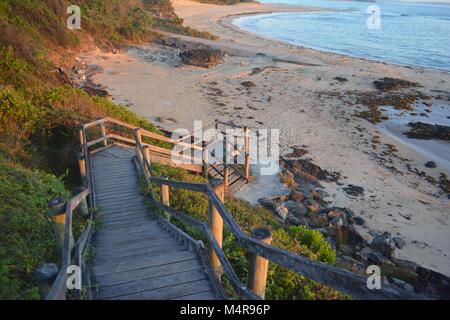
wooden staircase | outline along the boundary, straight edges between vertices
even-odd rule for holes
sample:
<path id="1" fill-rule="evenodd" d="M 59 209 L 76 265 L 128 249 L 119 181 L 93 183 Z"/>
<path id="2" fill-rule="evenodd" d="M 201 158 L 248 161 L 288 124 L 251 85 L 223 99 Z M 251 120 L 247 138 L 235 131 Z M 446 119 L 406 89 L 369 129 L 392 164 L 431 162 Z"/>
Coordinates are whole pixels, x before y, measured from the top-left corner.
<path id="1" fill-rule="evenodd" d="M 143 196 L 139 189 L 137 172 L 133 162 L 133 149 L 112 145 L 108 148 L 104 149 L 93 155 L 92 162 L 93 191 L 102 227 L 96 232 L 93 241 L 96 253 L 90 265 L 93 279 L 96 289 L 96 298 L 109 300 L 150 299 L 194 299 L 211 300 L 225 298 L 207 259 L 201 259 L 202 249 L 196 247 L 196 242 L 183 233 L 175 233 L 161 220 L 145 205 Z"/>
<path id="2" fill-rule="evenodd" d="M 56 278 L 47 296 L 47 300 L 67 300 L 69 290 L 75 290 L 69 295 L 82 299 L 82 289 L 87 289 L 87 299 L 225 299 L 220 280 L 224 274 L 235 292 L 244 299 L 264 299 L 269 261 L 305 277 L 359 299 L 419 299 L 424 298 L 402 288 L 386 283 L 378 290 L 369 290 L 366 276 L 328 265 L 271 245 L 272 236 L 269 230 L 262 228 L 254 228 L 249 235 L 242 230 L 224 204 L 224 186 L 228 180 L 230 188 L 237 188 L 243 182 L 239 166 L 227 164 L 200 165 L 203 174 L 212 178 L 222 176 L 225 181 L 214 179 L 205 183 L 193 183 L 172 180 L 156 176 L 152 169 L 151 146 L 149 140 L 157 140 L 173 144 L 186 144 L 110 118 L 105 118 L 84 125 L 80 131 L 80 141 L 82 152 L 79 158 L 80 171 L 83 182 L 82 191 L 66 202 L 59 198 L 50 201 L 49 205 L 52 209 L 52 219 L 61 234 L 56 235 L 58 240 L 63 240 L 60 267 Z M 208 203 L 208 220 L 203 221 L 170 206 L 170 189 L 200 193 L 206 196 Z M 237 245 L 247 252 L 249 259 L 246 286 L 235 271 L 222 247 L 224 225 L 234 237 Z M 68 288 L 69 272 L 75 266 L 83 271 L 82 288 Z M 80 212 L 86 220 L 86 228 L 74 239 L 73 216 Z M 173 224 L 171 219 L 201 233 L 205 243 L 194 239 Z M 141 194 L 138 176 L 144 184 L 148 195 Z M 87 248 L 95 248 L 94 256 L 88 252 Z M 123 130 L 118 132 L 114 126 L 122 126 Z M 114 125 L 107 132 L 106 124 Z M 95 228 L 97 216 L 101 223 Z M 152 149 L 162 154 L 167 151 Z M 246 173 L 248 173 L 248 162 L 246 158 Z"/>
<path id="3" fill-rule="evenodd" d="M 232 194 L 240 190 L 244 185 L 248 183 L 248 180 L 237 170 L 233 169 L 233 167 L 228 167 L 228 184 L 227 193 Z M 216 179 L 225 180 L 224 176 L 225 172 L 225 168 L 224 164 L 215 164 L 211 165 L 208 169 L 208 175 L 210 179 Z"/>

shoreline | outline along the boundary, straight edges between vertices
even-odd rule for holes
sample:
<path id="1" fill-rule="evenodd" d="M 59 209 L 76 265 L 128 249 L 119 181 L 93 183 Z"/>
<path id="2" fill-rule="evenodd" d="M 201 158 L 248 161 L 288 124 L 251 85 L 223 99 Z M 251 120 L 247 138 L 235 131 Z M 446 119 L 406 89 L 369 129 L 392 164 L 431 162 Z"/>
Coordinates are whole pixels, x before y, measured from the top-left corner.
<path id="1" fill-rule="evenodd" d="M 142 45 L 124 54 L 92 54 L 93 62 L 105 68 L 105 72 L 95 77 L 95 82 L 106 86 L 116 101 L 126 103 L 130 109 L 166 129 L 191 128 L 194 120 L 202 119 L 207 124 L 218 118 L 254 128 L 280 129 L 281 152 L 297 146 L 309 150 L 305 156 L 323 169 L 341 173 L 342 179 L 339 183 L 323 183 L 333 205 L 350 208 L 365 219 L 367 231 L 382 232 L 386 231 L 403 237 L 407 243 L 398 255 L 450 276 L 450 216 L 447 212 L 450 201 L 440 194 L 439 189 L 424 178 L 408 170 L 408 165 L 437 179 L 442 168 L 428 169 L 423 166 L 427 159 L 380 132 L 371 122 L 353 115 L 367 108 L 357 103 L 359 97 L 374 92 L 373 81 L 386 76 L 417 81 L 424 86 L 418 89 L 435 103 L 439 95 L 432 90 L 446 91 L 450 75 L 439 71 L 405 67 L 318 51 L 273 40 L 264 39 L 242 30 L 236 31 L 226 26 L 226 22 L 233 14 L 254 12 L 257 5 L 218 6 L 181 0 L 174 0 L 173 4 L 178 15 L 184 19 L 185 25 L 221 36 L 220 40 L 209 44 L 228 49 L 236 54 L 227 55 L 223 63 L 209 69 L 186 66 L 181 64 L 176 50 L 152 44 Z M 351 197 L 342 190 L 349 184 L 363 187 L 363 197 Z M 242 85 L 246 80 L 254 83 L 253 89 L 245 89 Z M 265 188 L 252 183 L 251 188 Z M 311 64 L 292 63 L 288 61 L 307 62 Z M 399 93 L 407 93 L 413 89 L 404 89 Z M 335 78 L 346 78 L 342 83 Z M 264 10 L 275 9 L 264 6 Z M 204 41 L 194 39 L 188 41 Z"/>
<path id="2" fill-rule="evenodd" d="M 324 54 L 329 54 L 356 59 L 369 62 L 374 62 L 401 67 L 418 69 L 419 70 L 426 70 L 442 72 L 450 74 L 450 70 L 443 69 L 435 67 L 397 63 L 395 62 L 383 60 L 372 59 L 365 57 L 358 56 L 336 52 L 329 50 L 308 46 L 274 38 L 250 31 L 244 29 L 233 23 L 236 19 L 247 16 L 264 16 L 279 13 L 292 13 L 337 12 L 345 12 L 345 10 L 326 9 L 324 10 L 315 10 L 321 8 L 311 8 L 314 10 L 308 11 L 293 11 L 285 12 L 283 11 L 267 12 L 241 13 L 229 15 L 220 20 L 227 27 L 238 33 L 246 34 L 253 37 L 275 42 L 282 43 L 287 45 L 294 46 L 304 49 L 308 49 L 320 52 Z"/>

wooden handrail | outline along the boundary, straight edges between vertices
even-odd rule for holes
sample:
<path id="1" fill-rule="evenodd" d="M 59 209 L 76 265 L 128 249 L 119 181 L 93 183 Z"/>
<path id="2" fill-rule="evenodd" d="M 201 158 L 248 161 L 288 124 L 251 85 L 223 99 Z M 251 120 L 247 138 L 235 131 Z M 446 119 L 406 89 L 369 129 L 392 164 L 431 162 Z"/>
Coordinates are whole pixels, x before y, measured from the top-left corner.
<path id="1" fill-rule="evenodd" d="M 79 205 L 90 193 L 89 189 L 85 189 L 66 203 L 66 213 L 64 229 L 64 242 L 62 254 L 62 265 L 54 283 L 45 300 L 65 300 L 67 288 L 66 279 L 67 281 L 67 272 L 68 268 L 71 264 L 72 256 L 72 246 L 73 246 L 71 237 L 72 233 L 73 212 Z M 85 240 L 87 237 L 87 233 L 84 233 L 77 243 L 77 247 L 84 248 Z M 88 230 L 90 231 L 90 224 L 89 222 Z"/>
<path id="2" fill-rule="evenodd" d="M 230 213 L 216 194 L 209 183 L 203 188 L 196 184 L 166 180 L 154 177 L 149 160 L 145 158 L 141 159 L 138 156 L 138 163 L 145 177 L 148 184 L 153 183 L 161 185 L 165 184 L 175 188 L 205 193 L 204 189 L 209 200 L 215 207 L 241 247 L 257 255 L 319 283 L 331 287 L 358 299 L 424 299 L 424 297 L 386 283 L 378 290 L 371 290 L 367 288 L 366 278 L 355 273 L 295 254 L 291 252 L 260 241 L 246 235 L 240 228 Z M 228 278 L 237 292 L 248 298 L 255 295 L 245 286 L 240 282 L 219 245 L 206 224 L 166 205 L 157 200 L 150 188 L 151 201 L 160 209 L 190 226 L 203 231 L 221 263 Z M 136 146 L 141 152 L 143 147 L 135 134 Z M 151 172 L 150 176 L 146 176 L 146 167 Z"/>

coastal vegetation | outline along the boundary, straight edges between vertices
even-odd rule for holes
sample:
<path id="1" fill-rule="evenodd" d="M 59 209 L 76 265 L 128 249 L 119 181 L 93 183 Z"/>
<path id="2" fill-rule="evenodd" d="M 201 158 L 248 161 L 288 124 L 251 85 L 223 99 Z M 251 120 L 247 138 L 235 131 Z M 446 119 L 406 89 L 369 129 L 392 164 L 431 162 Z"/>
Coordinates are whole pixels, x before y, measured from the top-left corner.
<path id="1" fill-rule="evenodd" d="M 78 130 L 81 124 L 100 117 L 110 116 L 151 131 L 157 131 L 154 125 L 121 106 L 115 104 L 103 97 L 92 96 L 83 90 L 72 85 L 69 74 L 78 53 L 92 46 L 111 51 L 117 51 L 129 44 L 152 39 L 151 27 L 191 35 L 212 38 L 209 34 L 184 27 L 181 19 L 175 15 L 169 1 L 116 0 L 112 1 L 88 0 L 70 1 L 82 7 L 82 30 L 72 32 L 66 28 L 66 12 L 69 2 L 65 0 L 25 0 L 21 1 L 5 0 L 0 3 L 0 117 L 0 194 L 0 299 L 38 299 L 39 295 L 32 271 L 42 263 L 57 261 L 58 257 L 57 247 L 52 234 L 50 218 L 47 214 L 47 201 L 56 197 L 68 198 L 79 182 L 76 154 L 79 149 L 78 140 Z M 273 231 L 274 244 L 311 258 L 334 265 L 336 258 L 335 253 L 319 233 L 302 227 L 285 228 L 271 213 L 262 207 L 252 207 L 248 203 L 228 197 L 226 204 L 241 227 L 248 233 L 252 228 L 267 226 Z M 335 291 L 307 280 L 291 272 L 272 265 L 269 274 L 267 297 L 276 299 L 289 298 L 321 299 L 340 297 Z M 202 219 L 206 219 L 207 201 L 195 195 L 180 191 L 173 194 L 172 202 L 175 207 Z M 241 278 L 246 276 L 247 258 L 242 250 L 237 247 L 231 234 L 225 234 L 224 246 Z M 159 166 L 157 172 L 177 180 L 188 181 L 200 181 L 202 177 L 190 175 L 181 170 Z"/>

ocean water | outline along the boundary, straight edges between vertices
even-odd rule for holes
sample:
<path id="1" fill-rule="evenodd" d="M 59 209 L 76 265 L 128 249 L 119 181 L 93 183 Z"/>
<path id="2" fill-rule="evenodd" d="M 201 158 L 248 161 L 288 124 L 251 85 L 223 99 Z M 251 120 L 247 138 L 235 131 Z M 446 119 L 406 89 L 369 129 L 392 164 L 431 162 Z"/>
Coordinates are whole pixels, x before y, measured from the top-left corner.
<path id="1" fill-rule="evenodd" d="M 391 1 L 366 2 L 352 1 L 299 0 L 262 0 L 262 2 L 310 6 L 343 10 L 338 12 L 278 13 L 241 17 L 234 20 L 235 24 L 244 30 L 293 44 L 335 53 L 398 64 L 434 68 L 450 71 L 450 3 L 441 4 L 433 3 L 411 3 Z M 380 14 L 379 21 L 371 8 L 367 14 L 368 6 L 378 6 Z M 373 16 L 369 28 L 366 22 Z"/>

